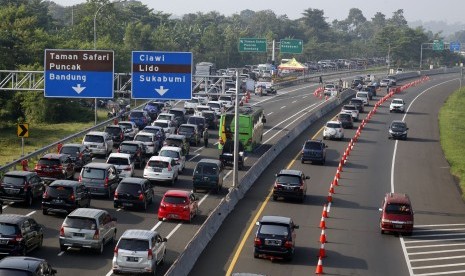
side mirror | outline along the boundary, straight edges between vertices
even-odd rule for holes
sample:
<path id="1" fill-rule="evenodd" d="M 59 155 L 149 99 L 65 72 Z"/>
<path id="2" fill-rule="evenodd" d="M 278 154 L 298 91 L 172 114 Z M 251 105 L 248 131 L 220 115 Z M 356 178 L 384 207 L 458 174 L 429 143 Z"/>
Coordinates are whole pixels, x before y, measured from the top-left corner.
<path id="1" fill-rule="evenodd" d="M 256 224 L 257 227 L 258 225 L 259 227 L 260 223 L 258 220 L 255 224 Z"/>
<path id="2" fill-rule="evenodd" d="M 380 208 L 379 207 L 379 211 L 382 211 L 384 209 Z"/>

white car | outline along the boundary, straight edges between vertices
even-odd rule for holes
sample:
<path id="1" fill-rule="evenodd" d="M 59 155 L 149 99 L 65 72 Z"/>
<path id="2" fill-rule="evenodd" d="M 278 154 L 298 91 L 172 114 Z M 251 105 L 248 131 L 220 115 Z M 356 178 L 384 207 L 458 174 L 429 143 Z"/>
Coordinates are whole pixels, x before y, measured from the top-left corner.
<path id="1" fill-rule="evenodd" d="M 403 99 L 398 98 L 394 98 L 391 102 L 390 104 L 389 111 L 392 112 L 399 112 L 404 113 L 405 111 L 405 103 Z"/>
<path id="2" fill-rule="evenodd" d="M 341 112 L 346 112 L 351 114 L 354 121 L 358 121 L 359 116 L 359 112 L 356 106 L 354 105 L 344 105 L 341 110 Z"/>
<path id="3" fill-rule="evenodd" d="M 133 140 L 133 139 L 137 133 L 138 133 L 139 129 L 135 123 L 130 121 L 121 121 L 117 124 L 124 128 L 124 132 L 125 140 Z"/>
<path id="4" fill-rule="evenodd" d="M 338 91 L 337 89 L 338 89 L 336 85 L 331 83 L 330 84 L 326 84 L 324 87 L 324 95 L 327 96 L 336 96 Z"/>
<path id="5" fill-rule="evenodd" d="M 396 74 L 400 74 L 403 73 L 403 68 L 397 68 L 396 73 Z"/>
<path id="6" fill-rule="evenodd" d="M 223 110 L 223 106 L 221 102 L 217 101 L 211 101 L 206 105 L 210 106 L 210 107 L 217 115 L 221 115 Z"/>
<path id="7" fill-rule="evenodd" d="M 175 159 L 171 157 L 159 156 L 152 156 L 147 163 L 143 172 L 143 177 L 151 181 L 169 182 L 173 186 L 178 178 L 179 169 Z"/>
<path id="8" fill-rule="evenodd" d="M 186 157 L 183 153 L 182 149 L 180 147 L 168 146 L 164 146 L 159 152 L 159 156 L 170 157 L 174 159 L 175 160 L 178 167 L 178 170 L 181 175 L 185 167 Z"/>
<path id="9" fill-rule="evenodd" d="M 325 126 L 323 132 L 323 139 L 337 139 L 342 140 L 344 137 L 344 131 L 342 125 L 343 124 L 339 121 L 328 121 Z"/>
<path id="10" fill-rule="evenodd" d="M 146 152 L 149 155 L 153 155 L 157 153 L 161 146 L 159 141 L 157 138 L 156 134 L 151 133 L 147 132 L 141 131 L 134 137 L 134 141 L 138 141 L 143 142 L 147 149 Z"/>
<path id="11" fill-rule="evenodd" d="M 99 131 L 91 131 L 85 135 L 83 139 L 82 144 L 88 147 L 91 152 L 95 155 L 101 155 L 106 156 L 112 152 L 113 146 L 113 142 L 112 138 L 108 133 Z"/>
<path id="12" fill-rule="evenodd" d="M 199 98 L 195 97 L 191 97 L 193 98 L 189 100 L 186 100 L 184 103 L 184 108 L 188 111 L 192 113 L 193 113 L 196 107 L 201 104 Z"/>
<path id="13" fill-rule="evenodd" d="M 391 80 L 389 79 L 382 79 L 380 82 L 380 87 L 385 87 L 390 86 Z"/>
<path id="14" fill-rule="evenodd" d="M 208 94 L 204 93 L 197 93 L 194 95 L 198 98 L 200 106 L 201 105 L 205 105 L 209 102 L 210 98 L 210 96 Z"/>
<path id="15" fill-rule="evenodd" d="M 218 99 L 218 100 L 224 107 L 228 109 L 233 107 L 234 105 L 234 103 L 233 96 L 229 95 L 221 95 Z"/>
<path id="16" fill-rule="evenodd" d="M 198 105 L 195 110 L 194 115 L 195 116 L 201 116 L 203 111 L 212 111 L 211 107 L 207 105 Z"/>
<path id="17" fill-rule="evenodd" d="M 132 177 L 134 175 L 135 167 L 135 163 L 130 154 L 126 153 L 111 153 L 106 161 L 107 164 L 113 164 L 117 170 L 120 178 L 128 177 Z"/>
<path id="18" fill-rule="evenodd" d="M 362 100 L 365 106 L 369 105 L 369 94 L 368 92 L 360 91 L 356 93 L 356 98 L 358 98 Z"/>
<path id="19" fill-rule="evenodd" d="M 164 112 L 162 113 L 161 113 L 157 116 L 156 120 L 166 120 L 173 121 L 174 123 L 175 119 L 175 115 L 170 113 Z M 153 123 L 152 124 L 153 126 Z"/>
<path id="20" fill-rule="evenodd" d="M 160 120 L 156 119 L 152 124 L 152 126 L 157 126 L 162 127 L 166 135 L 167 134 L 174 134 L 176 130 L 175 123 L 171 121 L 167 120 Z"/>

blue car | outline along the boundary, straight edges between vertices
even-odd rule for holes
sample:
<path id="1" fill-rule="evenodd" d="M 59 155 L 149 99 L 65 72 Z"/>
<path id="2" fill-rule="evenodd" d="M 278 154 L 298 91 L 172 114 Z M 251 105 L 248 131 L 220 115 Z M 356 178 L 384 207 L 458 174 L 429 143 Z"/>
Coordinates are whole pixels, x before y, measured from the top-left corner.
<path id="1" fill-rule="evenodd" d="M 320 140 L 307 140 L 304 144 L 302 149 L 301 158 L 301 163 L 304 163 L 305 161 L 318 162 L 322 164 L 325 164 L 326 156 L 326 151 L 327 145 Z"/>
<path id="2" fill-rule="evenodd" d="M 147 112 L 142 110 L 134 110 L 129 113 L 129 117 L 128 120 L 131 120 L 129 121 L 134 122 L 139 129 L 140 130 L 144 128 L 151 123 L 151 119 Z"/>

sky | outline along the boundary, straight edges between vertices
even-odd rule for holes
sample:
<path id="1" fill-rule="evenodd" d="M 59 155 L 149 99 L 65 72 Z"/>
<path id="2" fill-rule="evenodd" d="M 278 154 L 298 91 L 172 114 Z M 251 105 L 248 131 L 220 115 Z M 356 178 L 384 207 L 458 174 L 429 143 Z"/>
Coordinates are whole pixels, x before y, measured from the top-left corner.
<path id="1" fill-rule="evenodd" d="M 141 2 L 153 10 L 180 16 L 184 14 L 191 13 L 216 11 L 224 15 L 228 16 L 246 9 L 257 11 L 270 9 L 277 15 L 286 15 L 291 19 L 295 19 L 300 18 L 303 11 L 309 8 L 323 10 L 328 23 L 335 19 L 342 20 L 346 18 L 351 8 L 356 8 L 360 9 L 365 17 L 369 20 L 373 17 L 376 12 L 380 12 L 390 18 L 393 12 L 403 8 L 405 18 L 409 22 L 420 20 L 424 22 L 431 21 L 443 21 L 449 24 L 458 23 L 465 23 L 465 0 L 373 0 L 369 1 L 365 0 L 270 0 L 266 1 L 260 0 L 190 0 L 141 0 Z M 80 3 L 85 3 L 85 0 L 51 0 L 61 6 L 69 6 Z"/>

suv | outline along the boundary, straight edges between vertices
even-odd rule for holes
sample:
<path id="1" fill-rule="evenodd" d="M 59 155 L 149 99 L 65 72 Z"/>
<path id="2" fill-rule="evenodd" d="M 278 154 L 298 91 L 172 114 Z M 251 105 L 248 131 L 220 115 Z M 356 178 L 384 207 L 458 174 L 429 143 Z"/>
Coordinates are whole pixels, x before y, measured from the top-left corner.
<path id="1" fill-rule="evenodd" d="M 113 141 L 111 137 L 108 133 L 104 132 L 96 131 L 91 131 L 85 135 L 83 139 L 82 144 L 88 146 L 91 151 L 94 155 L 102 155 L 106 157 L 106 156 L 112 152 L 113 145 Z"/>
<path id="2" fill-rule="evenodd" d="M 216 113 L 212 111 L 202 111 L 201 114 L 205 119 L 206 123 L 206 127 L 208 126 L 209 129 L 218 129 L 219 119 L 218 120 L 218 115 L 214 114 Z"/>
<path id="3" fill-rule="evenodd" d="M 393 120 L 395 121 L 392 121 L 389 127 L 389 134 L 388 138 L 391 139 L 391 138 L 396 139 L 401 139 L 406 140 L 407 138 L 407 132 L 409 128 L 408 128 L 406 123 L 403 121 L 397 120 Z"/>
<path id="4" fill-rule="evenodd" d="M 155 120 L 158 115 L 163 108 L 164 107 L 164 103 L 162 102 L 150 101 L 152 102 L 147 102 L 144 107 L 143 110 L 147 112 L 151 119 L 151 120 Z"/>
<path id="5" fill-rule="evenodd" d="M 121 121 L 117 124 L 122 127 L 123 127 L 124 131 L 124 136 L 125 136 L 124 140 L 133 140 L 135 136 L 138 132 L 139 130 L 137 126 L 134 122 L 128 121 Z"/>
<path id="6" fill-rule="evenodd" d="M 297 198 L 302 203 L 305 199 L 307 187 L 306 180 L 311 178 L 305 175 L 302 171 L 296 170 L 291 170 L 283 169 L 276 175 L 276 179 L 273 188 L 273 200 L 277 200 L 279 197 L 288 198 Z"/>
<path id="7" fill-rule="evenodd" d="M 207 126 L 207 121 L 205 117 L 201 116 L 190 116 L 187 122 L 189 124 L 193 124 L 197 125 L 199 134 L 202 135 L 202 134 L 204 130 L 208 125 Z"/>
<path id="8" fill-rule="evenodd" d="M 133 110 L 129 113 L 128 118 L 128 120 L 135 123 L 139 129 L 140 130 L 144 128 L 146 126 L 150 124 L 151 120 L 151 118 L 147 112 L 143 110 Z"/>
<path id="9" fill-rule="evenodd" d="M 114 274 L 127 273 L 148 273 L 152 275 L 156 274 L 158 265 L 163 265 L 166 253 L 166 246 L 167 238 L 163 238 L 155 231 L 132 229 L 128 229 L 123 233 L 114 249 L 114 256 L 112 262 L 113 272 Z"/>
<path id="10" fill-rule="evenodd" d="M 140 207 L 144 210 L 147 210 L 148 205 L 154 202 L 154 192 L 148 180 L 143 178 L 127 177 L 122 180 L 119 184 L 114 194 L 114 208 L 125 207 Z"/>
<path id="11" fill-rule="evenodd" d="M 37 174 L 41 177 L 56 179 L 73 179 L 74 177 L 75 167 L 73 162 L 68 154 L 55 154 L 49 153 L 40 158 L 34 169 Z"/>
<path id="12" fill-rule="evenodd" d="M 326 158 L 326 151 L 327 145 L 323 142 L 320 140 L 307 140 L 303 145 L 301 156 L 301 163 L 304 163 L 306 161 L 316 162 L 320 162 L 321 164 L 325 164 Z"/>
<path id="13" fill-rule="evenodd" d="M 384 234 L 385 231 L 393 232 L 404 233 L 411 235 L 413 230 L 414 224 L 414 214 L 410 200 L 408 195 L 399 193 L 387 193 L 384 198 L 382 202 L 381 208 L 378 210 L 381 212 L 380 223 L 381 234 Z"/>
<path id="14" fill-rule="evenodd" d="M 357 109 L 360 112 L 358 113 L 363 113 L 364 111 L 364 101 L 362 99 L 358 98 L 352 98 L 349 102 L 350 105 L 354 105 Z"/>
<path id="15" fill-rule="evenodd" d="M 61 154 L 67 154 L 69 155 L 72 162 L 74 162 L 75 170 L 79 171 L 82 167 L 84 165 L 92 161 L 93 155 L 91 151 L 89 150 L 87 146 L 80 144 L 64 144 L 61 148 L 59 152 Z"/>
<path id="16" fill-rule="evenodd" d="M 180 124 L 186 123 L 186 109 L 182 108 L 171 108 L 169 111 L 169 113 L 176 115 L 175 116 L 174 120 L 177 122 L 177 126 L 182 125 Z"/>
<path id="17" fill-rule="evenodd" d="M 120 125 L 109 125 L 105 127 L 105 132 L 109 134 L 112 138 L 114 144 L 113 146 L 117 147 L 125 138 L 125 128 Z"/>
<path id="18" fill-rule="evenodd" d="M 201 103 L 197 97 L 193 97 L 189 100 L 186 100 L 184 103 L 184 107 L 188 113 L 194 113 L 195 108 Z"/>
<path id="19" fill-rule="evenodd" d="M 57 271 L 50 266 L 46 260 L 32 257 L 22 256 L 16 256 L 14 257 L 8 257 L 0 260 L 0 275 L 4 275 L 19 276 L 23 275 L 28 276 L 52 276 L 56 275 Z"/>
<path id="20" fill-rule="evenodd" d="M 26 171 L 9 171 L 4 174 L 0 182 L 0 200 L 4 201 L 21 202 L 26 202 L 28 206 L 32 206 L 34 198 L 41 198 L 44 190 L 44 183 L 42 179 L 34 172 Z"/>
<path id="21" fill-rule="evenodd" d="M 60 251 L 66 251 L 68 247 L 77 248 L 89 248 L 95 250 L 100 254 L 102 254 L 104 250 L 104 245 L 108 243 L 111 244 L 116 238 L 116 234 L 117 230 L 116 225 L 116 218 L 113 218 L 107 211 L 98 209 L 88 208 L 78 208 L 69 214 L 65 219 L 60 229 L 59 236 Z"/>
<path id="22" fill-rule="evenodd" d="M 343 124 L 339 121 L 328 121 L 325 126 L 323 132 L 323 139 L 336 139 L 343 140 L 344 136 L 344 131 L 342 125 Z"/>
<path id="23" fill-rule="evenodd" d="M 341 123 L 343 128 L 347 128 L 352 129 L 354 126 L 353 119 L 350 113 L 340 112 L 342 113 L 338 114 L 338 119 Z"/>
<path id="24" fill-rule="evenodd" d="M 190 145 L 186 137 L 183 135 L 169 134 L 171 135 L 167 135 L 163 145 L 166 146 L 174 146 L 179 147 L 183 150 L 183 154 L 187 156 L 188 154 L 189 156 L 190 149 Z"/>
<path id="25" fill-rule="evenodd" d="M 405 111 L 405 103 L 403 99 L 398 98 L 394 98 L 390 104 L 389 109 L 390 112 L 399 112 L 404 113 Z"/>
<path id="26" fill-rule="evenodd" d="M 146 147 L 146 154 L 150 156 L 157 154 L 158 152 L 161 147 L 160 141 L 155 134 L 142 131 L 141 131 L 134 137 L 134 141 L 139 141 L 143 143 Z"/>
<path id="27" fill-rule="evenodd" d="M 139 141 L 124 141 L 120 146 L 118 150 L 119 153 L 127 153 L 131 155 L 131 159 L 133 159 L 138 168 L 142 168 L 145 165 L 146 161 L 146 148 L 144 143 Z"/>
<path id="28" fill-rule="evenodd" d="M 169 157 L 157 156 L 152 156 L 147 163 L 145 168 L 143 172 L 143 177 L 151 181 L 168 181 L 173 186 L 178 178 L 178 166 L 173 158 Z"/>
<path id="29" fill-rule="evenodd" d="M 106 161 L 107 164 L 113 164 L 117 170 L 120 178 L 128 177 L 132 177 L 134 174 L 135 168 L 134 161 L 131 156 L 130 154 L 124 153 L 111 153 Z"/>
<path id="30" fill-rule="evenodd" d="M 33 249 L 42 247 L 43 239 L 43 227 L 37 223 L 34 219 L 26 215 L 8 214 L 2 214 L 0 217 L 0 255 L 20 255 L 24 256 Z"/>
<path id="31" fill-rule="evenodd" d="M 359 112 L 355 105 L 347 104 L 349 105 L 344 105 L 341 110 L 341 112 L 348 113 L 350 113 L 354 121 L 358 121 L 359 117 Z"/>
<path id="32" fill-rule="evenodd" d="M 203 189 L 212 190 L 216 193 L 220 192 L 223 186 L 223 180 L 224 176 L 221 161 L 214 159 L 201 159 L 197 164 L 194 170 L 193 177 L 193 192 L 195 192 L 199 189 Z"/>
<path id="33" fill-rule="evenodd" d="M 62 211 L 70 212 L 78 208 L 85 207 L 90 207 L 91 199 L 91 195 L 88 189 L 83 184 L 76 181 L 64 180 L 54 180 L 46 189 L 43 195 L 42 200 L 42 211 L 45 216 L 51 211 Z"/>
<path id="34" fill-rule="evenodd" d="M 183 135 L 186 137 L 190 144 L 192 144 L 196 146 L 198 146 L 200 142 L 200 138 L 201 134 L 199 131 L 198 126 L 194 124 L 181 124 L 178 129 L 178 133 L 179 135 Z"/>
<path id="35" fill-rule="evenodd" d="M 359 98 L 363 100 L 364 104 L 364 105 L 368 106 L 369 105 L 370 95 L 369 97 L 369 92 L 365 91 L 360 91 L 356 93 L 356 98 Z"/>
<path id="36" fill-rule="evenodd" d="M 265 257 L 282 258 L 290 261 L 294 257 L 296 236 L 295 229 L 299 229 L 299 226 L 294 224 L 293 220 L 291 218 L 279 216 L 263 216 L 261 220 L 255 223 L 258 227 L 254 240 L 254 258 Z"/>
<path id="37" fill-rule="evenodd" d="M 103 163 L 92 162 L 84 166 L 81 171 L 79 178 L 79 182 L 83 183 L 90 191 L 92 195 L 101 195 L 106 196 L 110 199 L 112 199 L 115 190 L 118 185 L 119 181 L 119 175 L 115 166 L 111 164 Z"/>

